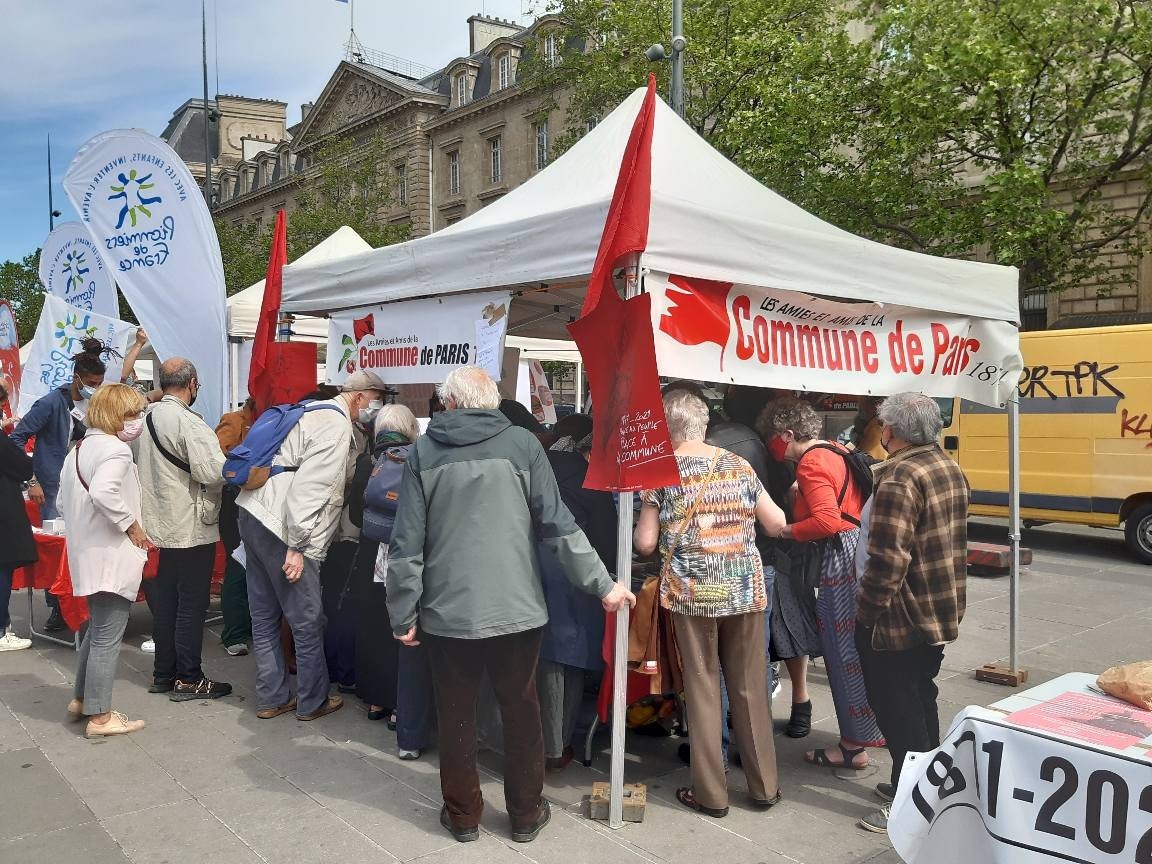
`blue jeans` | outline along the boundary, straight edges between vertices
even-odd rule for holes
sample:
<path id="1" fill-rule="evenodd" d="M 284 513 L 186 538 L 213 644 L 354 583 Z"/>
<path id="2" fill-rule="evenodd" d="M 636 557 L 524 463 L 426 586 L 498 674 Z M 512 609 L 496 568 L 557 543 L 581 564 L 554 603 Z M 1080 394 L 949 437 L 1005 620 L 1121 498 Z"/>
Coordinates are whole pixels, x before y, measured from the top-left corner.
<path id="1" fill-rule="evenodd" d="M 769 702 L 776 683 L 775 676 L 770 657 L 770 647 L 771 643 L 770 626 L 773 602 L 775 571 L 773 566 L 769 565 L 764 567 L 765 588 L 767 597 L 767 605 L 764 612 L 765 618 L 765 651 Z M 730 740 L 730 732 L 727 720 L 729 713 L 729 700 L 726 687 L 721 672 L 721 685 L 722 715 L 726 721 L 722 724 L 722 735 L 724 759 L 727 767 Z"/>
<path id="2" fill-rule="evenodd" d="M 9 604 L 12 581 L 12 569 L 0 568 L 0 636 L 5 632 L 10 624 L 9 608 Z"/>

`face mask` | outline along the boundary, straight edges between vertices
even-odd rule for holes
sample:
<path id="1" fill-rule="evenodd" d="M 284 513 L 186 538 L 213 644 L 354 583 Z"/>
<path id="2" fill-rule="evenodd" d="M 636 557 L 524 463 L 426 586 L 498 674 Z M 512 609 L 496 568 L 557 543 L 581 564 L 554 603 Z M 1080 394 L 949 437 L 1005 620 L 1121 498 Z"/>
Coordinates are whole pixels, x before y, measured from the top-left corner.
<path id="1" fill-rule="evenodd" d="M 144 425 L 144 420 L 138 418 L 124 422 L 124 428 L 116 434 L 120 440 L 128 443 L 134 441 L 141 435 Z"/>
<path id="2" fill-rule="evenodd" d="M 79 389 L 80 396 L 82 400 L 89 400 L 96 394 L 96 388 L 83 384 L 82 383 Z"/>
<path id="3" fill-rule="evenodd" d="M 190 393 L 188 405 L 190 407 L 195 403 L 198 396 L 199 390 L 200 388 L 198 384 L 195 390 L 190 389 Z"/>
<path id="4" fill-rule="evenodd" d="M 371 401 L 367 408 L 360 409 L 358 413 L 358 420 L 361 425 L 367 427 L 371 425 L 374 421 L 376 416 L 384 405 L 379 401 Z"/>
<path id="5" fill-rule="evenodd" d="M 782 436 L 778 435 L 770 439 L 768 443 L 768 449 L 773 458 L 778 462 L 784 462 L 786 458 L 786 454 L 788 447 L 788 443 Z"/>

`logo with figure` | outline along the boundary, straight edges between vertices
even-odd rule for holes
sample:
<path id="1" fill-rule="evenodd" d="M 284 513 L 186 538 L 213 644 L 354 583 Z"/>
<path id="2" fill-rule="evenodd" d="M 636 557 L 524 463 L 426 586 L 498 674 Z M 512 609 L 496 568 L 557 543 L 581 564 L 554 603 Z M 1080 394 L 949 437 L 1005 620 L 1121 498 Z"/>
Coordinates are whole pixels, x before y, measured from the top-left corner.
<path id="1" fill-rule="evenodd" d="M 62 271 L 67 281 L 66 290 L 73 290 L 80 287 L 84 281 L 84 275 L 90 272 L 90 268 L 85 266 L 85 255 L 83 251 L 69 251 L 65 257 L 64 264 Z"/>
<path id="2" fill-rule="evenodd" d="M 119 185 L 112 185 L 108 188 L 115 194 L 107 196 L 109 201 L 123 199 L 116 227 L 117 231 L 122 228 L 126 219 L 130 220 L 132 228 L 137 225 L 138 212 L 148 218 L 153 215 L 148 205 L 161 203 L 162 199 L 160 195 L 146 196 L 145 192 L 156 185 L 150 182 L 151 172 L 139 178 L 136 169 L 130 169 L 127 174 L 123 173 L 118 174 Z"/>
<path id="3" fill-rule="evenodd" d="M 86 338 L 93 337 L 99 328 L 92 324 L 89 314 L 78 313 L 72 314 L 65 314 L 65 321 L 56 321 L 54 335 L 61 349 L 70 350 L 75 342 L 79 342 Z"/>

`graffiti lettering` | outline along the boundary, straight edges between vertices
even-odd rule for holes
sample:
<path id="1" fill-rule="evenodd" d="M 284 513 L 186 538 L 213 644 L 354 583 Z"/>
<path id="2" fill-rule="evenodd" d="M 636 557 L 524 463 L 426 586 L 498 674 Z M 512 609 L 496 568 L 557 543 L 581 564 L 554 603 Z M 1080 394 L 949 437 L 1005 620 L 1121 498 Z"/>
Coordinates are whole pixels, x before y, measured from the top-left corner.
<path id="1" fill-rule="evenodd" d="M 1097 361 L 1081 361 L 1068 368 L 1057 369 L 1042 365 L 1027 367 L 1023 370 L 1019 387 L 1021 398 L 1059 399 L 1080 396 L 1113 396 L 1122 399 L 1126 396 L 1120 389 L 1108 380 L 1108 376 L 1118 370 L 1118 365 L 1103 366 Z"/>
<path id="2" fill-rule="evenodd" d="M 1131 437 L 1140 438 L 1147 437 L 1149 441 L 1145 448 L 1152 449 L 1152 425 L 1149 413 L 1131 413 L 1126 409 L 1122 409 L 1120 426 L 1121 432 L 1121 438 Z"/>

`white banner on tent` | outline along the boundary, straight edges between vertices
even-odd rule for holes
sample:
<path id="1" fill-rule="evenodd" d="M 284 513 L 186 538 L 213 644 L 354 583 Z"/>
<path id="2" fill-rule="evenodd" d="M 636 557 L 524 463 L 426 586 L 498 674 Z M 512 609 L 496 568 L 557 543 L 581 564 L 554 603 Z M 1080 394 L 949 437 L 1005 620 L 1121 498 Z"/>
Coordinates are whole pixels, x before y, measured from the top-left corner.
<path id="1" fill-rule="evenodd" d="M 799 293 L 652 273 L 645 276 L 645 287 L 653 295 L 652 314 L 658 367 L 662 375 L 800 390 L 883 395 L 913 390 L 931 396 L 959 396 L 986 405 L 1002 407 L 1015 388 L 1023 367 L 1016 328 L 1009 323 L 882 304 L 837 302 Z"/>
<path id="2" fill-rule="evenodd" d="M 124 355 L 137 330 L 137 325 L 76 308 L 55 295 L 47 294 L 38 324 L 23 371 L 20 386 L 20 413 L 26 413 L 37 400 L 54 389 L 71 382 L 73 377 L 73 356 L 81 352 L 81 342 L 87 338 L 95 338 L 116 351 L 104 357 L 107 367 L 105 381 L 118 382 L 121 378 Z"/>
<path id="3" fill-rule="evenodd" d="M 119 318 L 119 312 L 115 285 L 99 249 L 94 243 L 81 223 L 67 222 L 56 227 L 47 237 L 40 252 L 39 265 L 39 279 L 48 292 L 79 308 L 112 318 Z"/>
<path id="4" fill-rule="evenodd" d="M 416 384 L 439 383 L 454 369 L 464 365 L 480 365 L 498 381 L 510 301 L 510 292 L 456 295 L 440 299 L 418 300 L 349 310 L 332 315 L 329 325 L 327 382 L 339 385 L 352 373 L 361 369 L 376 372 L 387 384 Z"/>
<path id="5" fill-rule="evenodd" d="M 1152 818 L 1148 813 L 1152 790 L 1149 762 L 1102 751 L 1091 746 L 1042 737 L 1008 725 L 984 709 L 969 707 L 958 716 L 937 751 L 907 756 L 888 824 L 888 834 L 900 858 L 910 864 L 966 864 L 971 861 L 992 864 L 1038 864 L 1055 861 L 1106 864 L 1147 860 L 1152 847 Z"/>
<path id="6" fill-rule="evenodd" d="M 196 406 L 210 426 L 217 422 L 228 391 L 225 289 L 219 246 L 211 218 L 200 189 L 179 156 L 162 140 L 138 130 L 113 130 L 96 136 L 80 148 L 64 179 L 65 190 L 161 358 L 184 357 L 195 363 L 203 390 Z"/>

